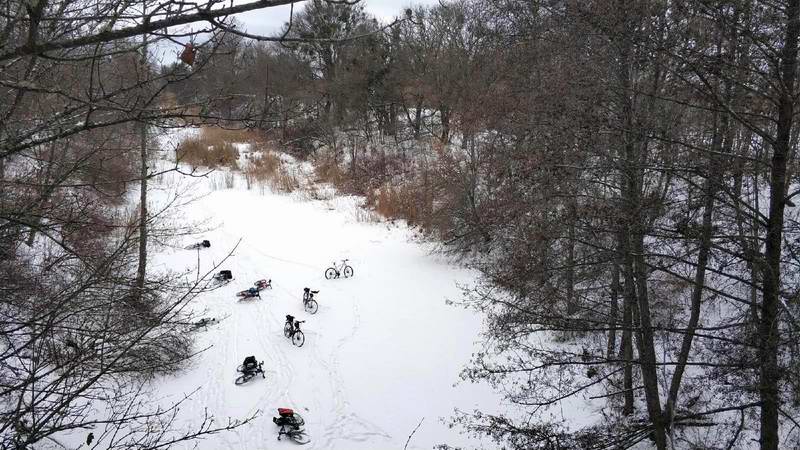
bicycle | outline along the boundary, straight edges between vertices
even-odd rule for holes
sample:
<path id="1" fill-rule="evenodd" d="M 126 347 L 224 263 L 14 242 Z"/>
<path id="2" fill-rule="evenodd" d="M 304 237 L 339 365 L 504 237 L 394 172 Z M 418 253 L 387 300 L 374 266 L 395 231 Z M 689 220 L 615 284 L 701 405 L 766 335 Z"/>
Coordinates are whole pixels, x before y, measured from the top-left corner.
<path id="1" fill-rule="evenodd" d="M 203 241 L 195 243 L 185 247 L 186 250 L 199 250 L 203 248 L 210 248 L 211 244 L 209 240 L 203 240 Z"/>
<path id="2" fill-rule="evenodd" d="M 319 293 L 319 290 L 310 290 L 308 287 L 304 288 L 303 301 L 304 310 L 311 314 L 315 314 L 318 310 L 318 304 L 314 298 L 314 294 Z"/>
<path id="3" fill-rule="evenodd" d="M 279 417 L 273 417 L 273 422 L 280 427 L 278 435 L 278 439 L 280 442 L 282 436 L 286 436 L 299 444 L 306 444 L 310 442 L 310 438 L 303 427 L 304 423 L 304 419 L 299 414 L 288 408 L 278 408 Z"/>
<path id="4" fill-rule="evenodd" d="M 246 290 L 239 292 L 235 295 L 242 300 L 253 298 L 256 298 L 261 299 L 260 292 L 260 290 L 255 287 L 253 287 Z"/>
<path id="5" fill-rule="evenodd" d="M 286 315 L 286 322 L 284 328 L 284 336 L 292 340 L 293 345 L 301 348 L 305 340 L 303 332 L 300 329 L 300 324 L 306 321 L 297 321 L 294 317 L 290 315 Z"/>
<path id="6" fill-rule="evenodd" d="M 212 278 L 212 285 L 219 286 L 224 285 L 229 283 L 233 280 L 233 276 L 231 270 L 222 270 L 216 274 Z"/>
<path id="7" fill-rule="evenodd" d="M 342 275 L 346 278 L 352 277 L 354 273 L 353 268 L 347 264 L 348 259 L 342 259 L 341 264 L 337 265 L 335 261 L 332 263 L 332 267 L 327 268 L 325 272 L 325 278 L 329 280 L 334 278 L 338 278 Z"/>
<path id="8" fill-rule="evenodd" d="M 256 365 L 254 365 L 254 357 L 251 361 L 249 356 L 242 365 L 237 368 L 237 372 L 239 372 L 243 375 L 241 375 L 235 379 L 235 384 L 238 385 L 244 384 L 253 378 L 259 373 L 261 373 L 263 379 L 265 375 L 263 368 L 263 362 L 260 362 Z"/>
<path id="9" fill-rule="evenodd" d="M 198 321 L 191 324 L 192 328 L 192 329 L 196 330 L 202 328 L 207 328 L 208 326 L 217 322 L 217 319 L 213 317 L 209 318 L 203 317 L 205 318 L 202 318 Z"/>
<path id="10" fill-rule="evenodd" d="M 271 279 L 262 279 L 255 282 L 254 285 L 259 291 L 266 289 L 272 289 Z"/>

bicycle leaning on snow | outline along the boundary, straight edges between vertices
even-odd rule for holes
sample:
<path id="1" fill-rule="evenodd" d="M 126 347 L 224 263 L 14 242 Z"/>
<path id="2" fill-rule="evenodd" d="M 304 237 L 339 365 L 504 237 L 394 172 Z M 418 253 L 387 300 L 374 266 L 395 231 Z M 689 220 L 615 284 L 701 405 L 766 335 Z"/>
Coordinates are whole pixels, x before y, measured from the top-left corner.
<path id="1" fill-rule="evenodd" d="M 326 279 L 340 278 L 342 275 L 346 278 L 352 277 L 354 273 L 352 267 L 347 264 L 348 259 L 343 259 L 339 265 L 334 261 L 332 266 L 326 269 L 325 274 Z"/>
<path id="2" fill-rule="evenodd" d="M 278 408 L 279 417 L 273 417 L 273 422 L 280 427 L 278 434 L 278 440 L 281 440 L 281 436 L 285 436 L 299 444 L 306 444 L 310 442 L 310 438 L 303 427 L 304 423 L 304 419 L 300 415 L 289 408 Z"/>
<path id="3" fill-rule="evenodd" d="M 264 379 L 265 377 L 263 366 L 263 362 L 258 362 L 254 356 L 248 356 L 241 365 L 237 368 L 237 372 L 242 374 L 235 379 L 235 385 L 240 385 L 246 383 L 260 373 Z"/>

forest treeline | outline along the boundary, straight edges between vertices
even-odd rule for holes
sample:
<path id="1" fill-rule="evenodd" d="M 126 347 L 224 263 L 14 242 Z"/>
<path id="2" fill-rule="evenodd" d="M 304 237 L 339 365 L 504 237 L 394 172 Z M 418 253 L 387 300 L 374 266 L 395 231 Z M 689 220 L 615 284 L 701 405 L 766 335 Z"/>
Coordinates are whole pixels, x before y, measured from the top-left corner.
<path id="1" fill-rule="evenodd" d="M 656 448 L 788 448 L 800 445 L 798 364 L 797 217 L 797 117 L 798 1 L 513 1 L 467 0 L 397 12 L 407 19 L 387 29 L 361 7 L 309 2 L 279 34 L 290 38 L 317 37 L 313 42 L 258 43 L 231 32 L 218 43 L 227 50 L 209 59 L 206 74 L 174 87 L 178 104 L 213 96 L 226 98 L 214 109 L 259 129 L 283 146 L 318 161 L 320 177 L 363 195 L 381 212 L 419 225 L 449 253 L 468 256 L 483 280 L 468 290 L 465 303 L 489 314 L 484 350 L 463 373 L 465 380 L 490 382 L 516 406 L 499 415 L 476 411 L 460 412 L 454 420 L 471 432 L 492 436 L 508 448 L 627 448 L 649 439 Z M 548 406 L 591 398 L 592 426 L 582 428 L 554 419 Z"/>
<path id="2" fill-rule="evenodd" d="M 148 181 L 159 172 L 152 163 L 153 130 L 192 122 L 251 129 L 281 148 L 315 161 L 320 178 L 367 197 L 369 204 L 385 215 L 405 219 L 481 272 L 480 282 L 465 289 L 464 304 L 487 314 L 484 346 L 461 375 L 468 382 L 487 382 L 505 394 L 508 403 L 493 411 L 458 411 L 453 424 L 514 449 L 616 449 L 650 444 L 656 448 L 792 448 L 800 446 L 798 356 L 798 257 L 796 119 L 800 0 L 663 1 L 463 0 L 401 10 L 390 24 L 370 16 L 359 3 L 313 0 L 297 5 L 291 20 L 274 36 L 250 35 L 230 14 L 293 2 L 262 0 L 245 6 L 208 3 L 193 6 L 168 0 L 137 5 L 121 1 L 7 1 L 0 5 L 0 237 L 0 447 L 24 448 L 79 432 L 109 448 L 156 448 L 235 427 L 247 421 L 216 424 L 207 418 L 190 431 L 176 426 L 174 409 L 153 409 L 141 396 L 148 376 L 177 369 L 192 356 L 183 307 L 200 290 L 172 274 L 154 275 L 147 267 L 148 241 L 157 244 L 189 230 L 169 226 L 147 204 Z M 156 60 L 157 49 L 190 41 L 197 52 L 191 65 Z M 582 427 L 552 412 L 561 404 L 580 411 Z M 96 417 L 97 403 L 107 404 L 111 417 Z"/>

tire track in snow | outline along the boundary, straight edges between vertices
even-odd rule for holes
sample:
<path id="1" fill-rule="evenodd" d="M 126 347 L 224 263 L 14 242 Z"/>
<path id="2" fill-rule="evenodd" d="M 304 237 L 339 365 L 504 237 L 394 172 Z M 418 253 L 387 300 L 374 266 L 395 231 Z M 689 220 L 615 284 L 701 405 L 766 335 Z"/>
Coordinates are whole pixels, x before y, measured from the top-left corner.
<path id="1" fill-rule="evenodd" d="M 319 363 L 327 371 L 330 388 L 333 395 L 333 413 L 334 421 L 328 424 L 323 435 L 323 448 L 331 448 L 336 440 L 344 440 L 362 442 L 378 437 L 389 438 L 391 437 L 379 427 L 356 414 L 348 411 L 350 404 L 346 397 L 344 390 L 344 384 L 339 368 L 339 356 L 337 350 L 342 348 L 347 343 L 357 334 L 361 321 L 361 315 L 359 311 L 359 298 L 349 297 L 352 307 L 352 326 L 349 333 L 338 339 L 333 351 L 329 354 L 329 360 L 317 353 Z M 330 287 L 334 291 L 344 295 L 344 290 L 338 287 Z"/>
<path id="2" fill-rule="evenodd" d="M 276 308 L 278 301 L 276 288 L 281 285 L 273 280 L 273 289 L 269 291 L 262 291 L 262 298 L 253 300 L 251 304 L 237 301 L 235 314 L 249 323 L 245 332 L 255 339 L 254 346 L 257 350 L 256 357 L 265 362 L 265 379 L 260 380 L 260 393 L 256 400 L 255 409 L 261 410 L 263 416 L 239 433 L 247 433 L 250 437 L 241 439 L 240 443 L 247 443 L 255 433 L 261 442 L 267 439 L 274 439 L 273 424 L 263 424 L 263 421 L 271 420 L 275 408 L 283 405 L 290 394 L 291 381 L 290 376 L 295 369 L 285 349 L 274 340 L 276 336 L 283 341 L 282 322 L 270 310 Z M 248 280 L 261 279 L 263 274 L 252 275 L 252 267 L 259 267 L 258 263 L 250 253 L 260 253 L 253 245 L 240 247 L 234 261 L 234 267 Z M 249 310 L 242 312 L 242 306 L 250 306 Z M 251 382 L 239 388 L 250 387 Z M 233 237 L 231 232 L 223 232 L 227 235 Z"/>

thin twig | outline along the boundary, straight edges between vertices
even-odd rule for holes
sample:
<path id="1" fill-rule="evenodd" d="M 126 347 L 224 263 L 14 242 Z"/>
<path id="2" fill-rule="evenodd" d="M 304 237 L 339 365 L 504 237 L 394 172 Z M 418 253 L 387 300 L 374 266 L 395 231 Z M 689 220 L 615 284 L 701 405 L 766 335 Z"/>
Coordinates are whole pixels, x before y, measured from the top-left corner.
<path id="1" fill-rule="evenodd" d="M 404 450 L 407 450 L 408 444 L 409 444 L 411 439 L 417 430 L 421 425 L 424 420 L 425 417 L 423 417 L 418 424 L 411 433 L 408 437 L 407 441 L 404 447 Z"/>

